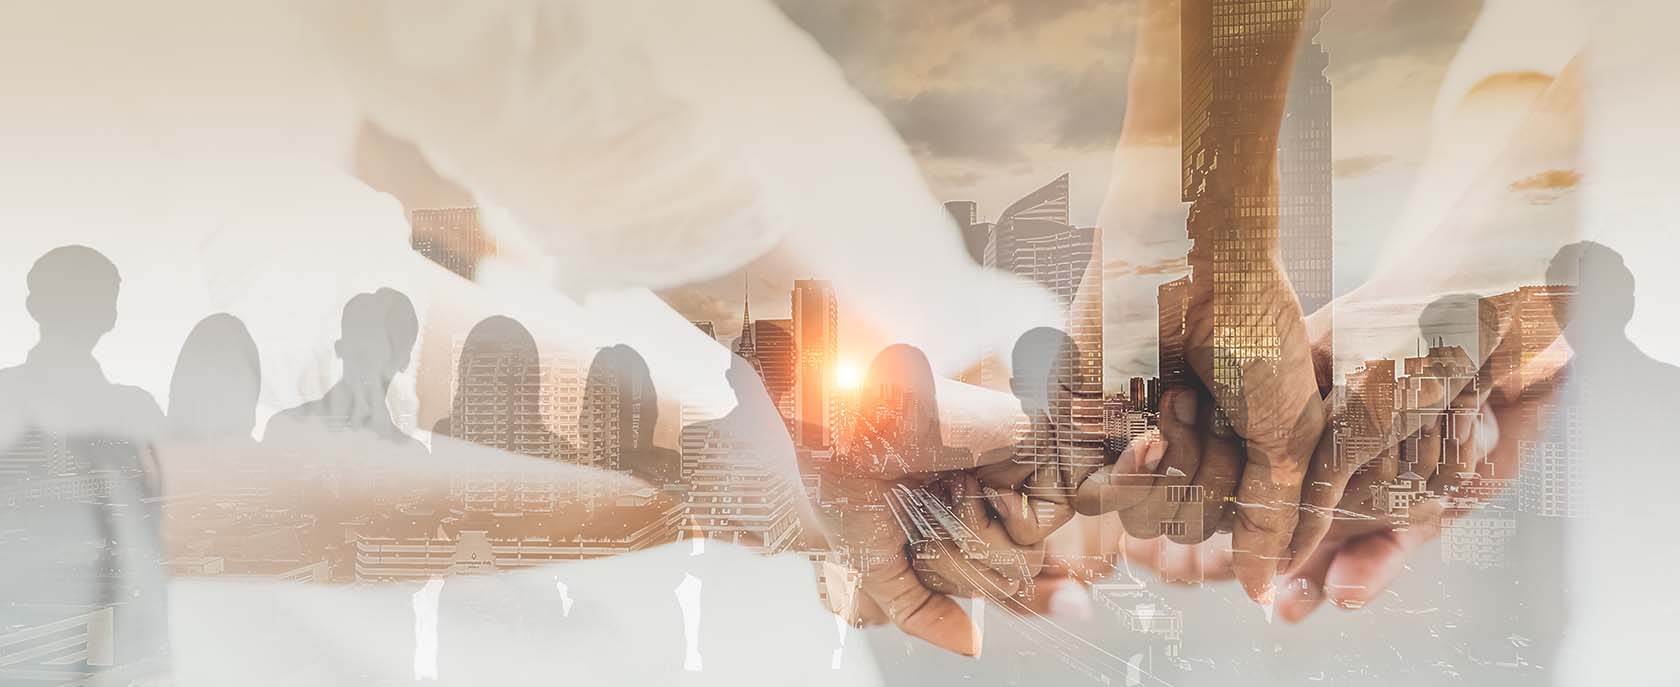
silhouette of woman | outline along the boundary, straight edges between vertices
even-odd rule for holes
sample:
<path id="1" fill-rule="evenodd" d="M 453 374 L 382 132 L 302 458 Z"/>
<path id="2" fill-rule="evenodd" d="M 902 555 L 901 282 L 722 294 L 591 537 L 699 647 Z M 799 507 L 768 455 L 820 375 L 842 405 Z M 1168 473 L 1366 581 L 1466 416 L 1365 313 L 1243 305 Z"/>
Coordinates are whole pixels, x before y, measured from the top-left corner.
<path id="1" fill-rule="evenodd" d="M 895 344 L 882 350 L 871 363 L 860 391 L 856 417 L 849 423 L 843 423 L 847 459 L 871 461 L 866 465 L 854 464 L 849 467 L 865 474 L 902 474 L 928 471 L 944 450 L 939 423 L 939 413 L 931 365 L 922 351 L 909 345 Z"/>
<path id="2" fill-rule="evenodd" d="M 592 361 L 586 380 L 579 426 L 586 444 L 585 463 L 600 468 L 625 471 L 656 484 L 674 482 L 680 478 L 680 458 L 676 452 L 653 445 L 653 437 L 658 417 L 657 395 L 645 360 L 631 347 L 619 343 L 601 350 Z"/>
<path id="3" fill-rule="evenodd" d="M 434 424 L 433 433 L 515 453 L 540 458 L 561 458 L 568 448 L 564 439 L 547 430 L 542 408 L 543 382 L 539 350 L 530 332 L 516 320 L 503 316 L 492 316 L 481 321 L 469 332 L 461 351 L 455 392 L 451 405 L 451 414 Z"/>
<path id="4" fill-rule="evenodd" d="M 255 343 L 241 319 L 226 313 L 217 313 L 202 320 L 191 330 L 178 357 L 171 381 L 167 418 L 169 437 L 179 440 L 237 440 L 250 443 L 255 423 L 255 410 L 261 385 L 260 357 Z"/>

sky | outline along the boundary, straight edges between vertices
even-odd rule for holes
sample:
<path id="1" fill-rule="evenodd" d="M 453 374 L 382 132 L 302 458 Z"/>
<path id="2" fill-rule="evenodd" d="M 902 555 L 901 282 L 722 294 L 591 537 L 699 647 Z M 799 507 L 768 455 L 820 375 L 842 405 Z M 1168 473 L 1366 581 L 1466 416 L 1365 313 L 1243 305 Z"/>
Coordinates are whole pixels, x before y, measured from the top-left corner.
<path id="1" fill-rule="evenodd" d="M 975 200 L 982 220 L 993 220 L 1005 205 L 1062 173 L 1071 173 L 1071 221 L 1102 226 L 1105 237 L 1105 355 L 1109 390 L 1123 388 L 1127 377 L 1155 373 L 1155 287 L 1184 273 L 1186 206 L 1178 200 L 1177 3 L 1170 0 L 1068 1 L 1019 0 L 891 2 L 886 0 L 777 0 L 782 10 L 836 60 L 849 83 L 878 108 L 900 135 L 933 192 L 941 200 Z M 1378 0 L 1334 3 L 1316 38 L 1331 56 L 1327 74 L 1333 89 L 1336 292 L 1346 295 L 1377 270 L 1428 153 L 1442 85 L 1483 5 L 1475 0 Z M 752 292 L 755 317 L 785 316 L 792 278 L 772 253 L 741 273 L 661 294 L 686 316 L 716 321 L 721 338 L 738 332 L 742 290 Z M 1551 79 L 1539 74 L 1529 83 L 1515 76 L 1492 108 L 1519 112 Z M 1551 202 L 1553 218 L 1569 212 Z"/>
<path id="2" fill-rule="evenodd" d="M 790 236 L 745 266 L 657 292 L 685 318 L 713 320 L 726 343 L 739 330 L 742 296 L 750 291 L 755 317 L 787 317 L 793 280 L 829 277 L 870 288 L 882 310 L 909 301 L 902 293 L 951 283 L 941 274 L 906 272 L 906 259 L 877 251 L 861 265 L 840 264 L 825 236 L 900 237 L 939 213 L 935 204 L 910 203 L 920 180 L 933 200 L 976 200 L 983 220 L 1062 173 L 1071 174 L 1072 220 L 1103 229 L 1106 382 L 1122 389 L 1128 376 L 1154 374 L 1155 288 L 1183 272 L 1185 206 L 1178 201 L 1177 9 L 1172 0 L 920 0 L 779 0 L 776 8 L 740 2 L 790 24 L 793 41 L 781 42 L 781 25 L 754 25 L 783 68 L 757 75 L 752 53 L 692 35 L 694 24 L 716 10 L 647 25 L 605 25 L 585 57 L 624 64 L 619 50 L 659 28 L 663 80 L 582 79 L 596 97 L 536 102 L 564 115 L 589 117 L 600 131 L 567 129 L 545 117 L 517 122 L 556 136 L 552 147 L 522 145 L 545 170 L 587 156 L 540 154 L 617 137 L 619 117 L 601 116 L 594 104 L 648 116 L 653 142 L 690 153 L 686 114 L 653 97 L 682 97 L 707 115 L 694 130 L 723 142 L 694 156 L 742 175 L 776 203 L 748 208 Z M 12 89 L 0 96 L 15 115 L 0 135 L 9 155 L 0 221 L 21 231 L 4 263 L 19 274 L 42 249 L 72 240 L 98 243 L 121 265 L 147 328 L 124 327 L 109 344 L 154 387 L 167 381 L 167 361 L 199 314 L 231 307 L 257 284 L 288 278 L 247 252 L 306 262 L 327 243 L 351 233 L 406 254 L 401 207 L 347 172 L 352 140 L 374 96 L 337 83 L 345 59 L 314 47 L 320 38 L 277 9 L 177 0 L 174 11 L 106 10 L 93 21 L 74 4 L 32 5 L 0 45 Z M 1447 213 L 1463 210 L 1458 191 L 1475 188 L 1488 227 L 1537 235 L 1573 213 L 1572 189 L 1583 179 L 1560 149 L 1513 157 L 1479 144 L 1481 128 L 1438 136 L 1443 110 L 1507 126 L 1542 96 L 1565 103 L 1554 59 L 1531 59 L 1535 44 L 1556 40 L 1558 18 L 1505 1 L 1507 33 L 1476 42 L 1469 35 L 1482 3 L 1463 0 L 1368 0 L 1335 4 L 1317 37 L 1329 54 L 1335 113 L 1336 289 L 1344 295 L 1411 254 L 1393 248 L 1397 238 L 1424 242 Z M 503 40 L 531 22 L 515 11 L 432 17 L 450 46 L 541 62 L 549 53 Z M 842 294 L 842 344 L 859 363 L 888 340 L 936 339 L 928 312 L 899 313 L 867 335 L 862 306 L 849 312 Z M 1507 288 L 1545 265 L 1524 243 L 1514 258 L 1470 271 L 1486 279 L 1443 284 L 1451 291 Z M 15 284 L 0 285 L 0 349 L 25 351 L 32 333 Z M 593 210 L 588 219 L 634 215 L 665 235 L 682 234 L 632 203 L 596 204 L 602 184 L 583 184 L 582 201 L 554 205 Z M 763 164 L 810 151 L 856 166 L 847 174 L 824 162 L 792 184 Z M 326 333 L 348 284 L 334 284 L 314 300 L 286 299 Z M 1453 71 L 1455 55 L 1481 50 L 1500 73 L 1479 83 Z M 724 125 L 766 117 L 771 110 L 803 123 L 797 133 Z M 679 89 L 712 71 L 738 84 L 706 97 Z M 1568 122 L 1530 126 L 1537 140 L 1570 140 Z M 1398 347 L 1379 341 L 1345 348 L 1351 362 Z M 691 40 L 737 62 L 681 68 L 701 56 Z M 475 97 L 436 96 L 449 104 L 503 102 L 502 93 L 470 91 Z M 529 199 L 550 199 L 541 175 L 521 175 Z M 397 280 L 374 269 L 359 269 L 355 288 Z M 511 150 L 462 134 L 456 150 Z M 1453 171 L 1504 165 L 1482 183 Z M 846 144 L 803 148 L 819 130 Z M 408 56 L 447 74 L 430 48 Z M 648 181 L 684 187 L 663 164 Z M 1436 96 L 1460 86 L 1472 108 Z M 213 31 L 196 30 L 174 20 L 185 12 Z M 579 163 L 579 178 L 598 179 L 602 168 Z M 447 206 L 466 202 L 446 191 L 431 202 Z M 642 167 L 607 165 L 605 172 L 634 175 Z M 436 35 L 398 35 L 434 48 Z M 562 32 L 566 17 L 536 12 Z M 1403 307 L 1385 325 L 1409 327 Z M 971 352 L 942 341 L 945 351 L 950 359 Z M 461 117 L 471 134 L 495 129 Z M 276 348 L 294 330 L 275 324 Z M 235 228 L 262 239 L 228 241 Z M 893 150 L 878 150 L 876 124 Z M 881 210 L 892 199 L 913 213 Z M 161 229 L 171 241 L 140 238 Z M 493 82 L 461 78 L 462 88 Z M 574 76 L 561 68 L 537 77 Z M 868 146 L 870 155 L 839 155 Z"/>

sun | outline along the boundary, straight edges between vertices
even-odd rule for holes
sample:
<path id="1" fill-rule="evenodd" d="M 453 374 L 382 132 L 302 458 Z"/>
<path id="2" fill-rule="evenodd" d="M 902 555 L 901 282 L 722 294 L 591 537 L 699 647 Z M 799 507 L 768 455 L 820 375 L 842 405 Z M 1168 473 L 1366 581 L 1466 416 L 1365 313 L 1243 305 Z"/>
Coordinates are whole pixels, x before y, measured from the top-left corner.
<path id="1" fill-rule="evenodd" d="M 863 370 L 857 363 L 847 360 L 842 360 L 837 363 L 835 370 L 835 382 L 837 387 L 842 390 L 853 390 L 859 387 L 863 380 Z"/>

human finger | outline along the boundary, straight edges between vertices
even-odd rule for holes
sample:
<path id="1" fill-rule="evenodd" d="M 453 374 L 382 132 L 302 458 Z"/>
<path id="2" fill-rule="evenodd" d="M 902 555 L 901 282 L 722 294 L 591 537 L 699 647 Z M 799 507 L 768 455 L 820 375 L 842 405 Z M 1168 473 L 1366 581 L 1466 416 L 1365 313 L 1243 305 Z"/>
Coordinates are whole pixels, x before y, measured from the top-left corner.
<path id="1" fill-rule="evenodd" d="M 1325 598 L 1324 584 L 1326 576 L 1337 552 L 1336 546 L 1326 545 L 1315 550 L 1305 557 L 1301 567 L 1287 577 L 1278 599 L 1277 614 L 1285 622 L 1293 624 L 1302 621 L 1321 605 Z"/>
<path id="2" fill-rule="evenodd" d="M 1277 412 L 1261 400 L 1255 408 L 1249 409 L 1250 420 L 1255 426 L 1279 428 L 1283 436 L 1260 440 L 1251 435 L 1247 444 L 1247 458 L 1235 502 L 1236 514 L 1232 537 L 1235 572 L 1246 593 L 1258 603 L 1267 604 L 1273 600 L 1274 578 L 1290 560 L 1289 547 L 1298 523 L 1303 482 L 1325 425 L 1323 405 L 1315 400 L 1307 403 L 1296 421 L 1288 424 L 1275 417 L 1254 423 L 1256 412 Z"/>
<path id="3" fill-rule="evenodd" d="M 1212 420 L 1212 404 L 1200 403 L 1197 390 L 1179 389 L 1167 395 L 1160 423 L 1161 433 L 1166 443 L 1164 458 L 1157 475 L 1139 500 L 1120 510 L 1123 525 L 1129 534 L 1146 539 L 1162 534 L 1162 523 L 1176 517 L 1179 504 L 1169 497 L 1178 495 L 1190 483 L 1202 460 L 1205 445 L 1200 427 L 1209 426 Z"/>
<path id="4" fill-rule="evenodd" d="M 1145 498 L 1165 455 L 1166 444 L 1158 431 L 1152 430 L 1131 443 L 1116 462 L 1097 470 L 1077 487 L 1072 505 L 1079 514 L 1093 516 L 1122 511 Z"/>
<path id="5" fill-rule="evenodd" d="M 1305 561 L 1321 543 L 1333 525 L 1338 507 L 1354 474 L 1353 469 L 1336 461 L 1335 433 L 1327 429 L 1322 434 L 1313 455 L 1304 484 L 1297 525 L 1291 541 L 1291 562 L 1285 569 L 1296 567 Z"/>
<path id="6" fill-rule="evenodd" d="M 1339 607 L 1350 609 L 1363 607 L 1381 594 L 1404 569 L 1407 558 L 1421 545 L 1438 536 L 1440 508 L 1439 500 L 1423 503 L 1413 513 L 1419 516 L 1418 521 L 1403 529 L 1387 529 L 1348 540 L 1337 553 L 1326 575 L 1324 587 L 1327 598 Z"/>
<path id="7" fill-rule="evenodd" d="M 1242 452 L 1237 442 L 1230 437 L 1212 437 L 1205 442 L 1201 463 L 1196 470 L 1191 490 L 1183 494 L 1184 498 L 1175 499 L 1173 494 L 1168 493 L 1168 502 L 1177 501 L 1173 521 L 1184 525 L 1166 533 L 1173 542 L 1184 545 L 1199 544 L 1215 534 L 1223 514 L 1235 493 L 1242 468 Z"/>
<path id="8" fill-rule="evenodd" d="M 853 548 L 851 559 L 868 561 L 858 569 L 859 589 L 892 622 L 907 634 L 948 650 L 967 655 L 978 653 L 978 640 L 968 616 L 954 600 L 927 587 L 914 573 L 907 554 L 908 537 L 904 525 L 909 516 L 889 494 L 898 484 L 894 482 L 856 478 L 838 478 L 827 482 L 847 493 L 846 509 L 840 516 L 841 539 Z"/>

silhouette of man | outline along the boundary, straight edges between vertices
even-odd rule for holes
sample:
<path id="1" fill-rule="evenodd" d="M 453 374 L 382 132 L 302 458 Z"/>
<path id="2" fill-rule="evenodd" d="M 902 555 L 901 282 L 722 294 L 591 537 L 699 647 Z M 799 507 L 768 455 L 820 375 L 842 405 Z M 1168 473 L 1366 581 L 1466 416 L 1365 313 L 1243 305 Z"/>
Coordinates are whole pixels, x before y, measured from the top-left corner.
<path id="1" fill-rule="evenodd" d="M 369 434 L 384 444 L 375 448 L 425 452 L 424 446 L 396 426 L 389 413 L 386 396 L 393 379 L 408 367 L 418 332 L 417 316 L 409 298 L 391 288 L 382 288 L 374 292 L 357 294 L 346 303 L 341 320 L 341 335 L 334 345 L 335 354 L 343 361 L 343 377 L 320 398 L 281 412 L 271 419 L 263 440 L 288 446 L 317 432 L 335 433 L 350 431 Z"/>
<path id="2" fill-rule="evenodd" d="M 979 482 L 994 494 L 999 490 L 1020 492 L 1026 496 L 993 496 L 989 499 L 1002 518 L 1006 530 L 1017 544 L 1036 545 L 1074 515 L 1069 500 L 1072 492 L 1101 459 L 1101 455 L 1090 456 L 1090 466 L 1075 466 L 1081 457 L 1073 440 L 1071 404 L 1075 372 L 1066 362 L 1078 359 L 1077 345 L 1063 330 L 1040 326 L 1022 334 L 1012 351 L 1010 387 L 1026 417 L 1026 425 L 1017 432 L 1017 445 L 996 450 L 1012 453 L 1008 460 L 981 459 L 988 465 L 979 470 Z"/>
<path id="3" fill-rule="evenodd" d="M 1670 663 L 1657 670 L 1654 658 L 1671 650 L 1670 634 L 1657 629 L 1669 626 L 1680 611 L 1672 580 L 1680 559 L 1673 546 L 1673 488 L 1680 480 L 1680 464 L 1670 430 L 1675 416 L 1673 398 L 1680 385 L 1680 369 L 1651 358 L 1625 333 L 1635 311 L 1635 278 L 1618 253 L 1599 243 L 1579 242 L 1560 249 L 1548 267 L 1547 283 L 1576 285 L 1570 303 L 1553 303 L 1574 356 L 1562 396 L 1579 410 L 1561 409 L 1568 426 L 1579 423 L 1581 447 L 1572 453 L 1584 463 L 1567 473 L 1566 488 L 1580 516 L 1566 521 L 1570 578 L 1568 651 L 1559 653 L 1564 675 L 1577 676 L 1612 674 L 1631 684 L 1670 684 L 1678 671 Z M 1617 637 L 1592 635 L 1613 632 Z"/>
<path id="4" fill-rule="evenodd" d="M 761 494 L 764 501 L 745 506 L 744 518 L 712 517 L 704 507 L 690 510 L 697 536 L 709 536 L 741 543 L 744 536 L 768 553 L 778 553 L 792 545 L 799 532 L 798 521 L 806 513 L 801 502 L 801 487 L 791 438 L 761 378 L 748 361 L 733 354 L 725 377 L 736 398 L 736 406 L 724 417 L 684 427 L 683 436 L 706 447 L 694 465 L 698 474 L 689 487 L 690 504 L 713 504 L 717 496 L 728 498 L 744 490 Z M 742 528 L 749 523 L 764 530 L 755 532 Z"/>
<path id="5" fill-rule="evenodd" d="M 117 607 L 113 635 L 116 656 L 89 660 L 90 667 L 111 666 L 124 673 L 161 671 L 167 633 L 157 507 L 146 499 L 159 493 L 153 441 L 164 420 L 156 402 L 142 389 L 110 383 L 91 351 L 114 326 L 120 277 L 112 262 L 86 245 L 55 248 L 39 258 L 27 274 L 27 312 L 39 324 L 40 338 L 22 365 L 0 371 L 0 441 L 12 475 L 2 481 L 49 481 L 96 474 L 106 486 L 76 501 L 43 500 L 29 508 L 8 509 L 0 518 L 0 531 L 23 531 L 21 540 L 0 536 L 7 561 L 0 569 L 0 597 L 14 601 Z M 92 561 L 84 553 L 91 547 L 99 551 Z"/>

